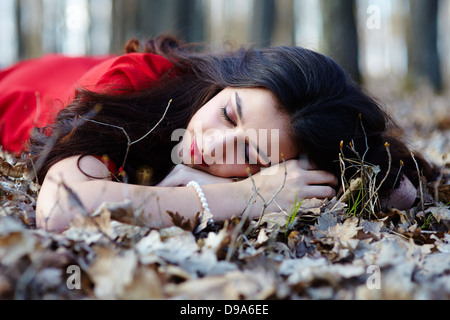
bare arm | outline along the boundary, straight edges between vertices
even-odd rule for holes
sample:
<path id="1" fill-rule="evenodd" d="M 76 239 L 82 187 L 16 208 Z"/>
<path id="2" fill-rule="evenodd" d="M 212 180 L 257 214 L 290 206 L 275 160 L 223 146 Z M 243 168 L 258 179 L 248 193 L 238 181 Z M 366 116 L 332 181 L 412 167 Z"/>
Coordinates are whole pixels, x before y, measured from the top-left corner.
<path id="1" fill-rule="evenodd" d="M 173 225 L 165 211 L 177 212 L 187 219 L 194 220 L 195 214 L 203 209 L 195 190 L 190 187 L 150 187 L 125 184 L 114 182 L 109 179 L 92 179 L 85 175 L 104 177 L 108 176 L 108 171 L 104 164 L 94 157 L 84 157 L 79 164 L 83 172 L 77 166 L 78 157 L 73 157 L 61 161 L 51 168 L 42 186 L 37 205 L 37 222 L 39 227 L 52 231 L 60 232 L 69 226 L 70 222 L 75 215 L 93 213 L 103 202 L 114 202 L 119 203 L 129 199 L 136 208 L 143 208 L 140 220 L 150 227 L 160 228 Z M 277 198 L 278 204 L 285 208 L 289 207 L 297 196 L 301 198 L 316 197 L 320 198 L 333 197 L 334 190 L 321 184 L 333 184 L 337 181 L 332 175 L 316 171 L 308 171 L 301 169 L 296 161 L 290 161 L 286 169 L 291 173 L 286 180 L 284 168 L 278 167 L 269 168 L 265 175 L 257 175 L 253 178 L 233 183 L 225 183 L 204 185 L 203 189 L 215 220 L 222 221 L 242 213 L 247 207 L 252 196 L 255 184 L 266 202 L 284 183 L 285 187 Z M 255 197 L 250 210 L 250 217 L 256 217 L 260 214 L 264 203 L 259 197 Z M 267 210 L 276 210 L 279 208 L 273 204 Z"/>
<path id="2" fill-rule="evenodd" d="M 195 190 L 190 187 L 150 187 L 126 184 L 114 182 L 109 179 L 91 179 L 78 169 L 77 163 L 78 157 L 72 157 L 62 161 L 51 168 L 41 188 L 37 206 L 37 226 L 52 231 L 60 232 L 67 228 L 75 215 L 93 213 L 103 202 L 112 202 L 119 203 L 129 199 L 135 208 L 143 208 L 143 214 L 139 219 L 149 226 L 159 228 L 173 225 L 165 211 L 177 212 L 187 219 L 193 220 L 196 213 L 202 210 L 201 204 Z M 239 189 L 230 184 L 204 186 L 210 208 L 217 220 L 225 219 L 242 212 L 248 201 Z M 93 157 L 86 157 L 81 160 L 80 166 L 84 172 L 96 177 L 106 177 L 108 173 L 107 169 L 100 161 Z M 223 197 L 217 197 L 216 194 L 222 195 L 226 192 L 229 203 L 222 207 Z"/>

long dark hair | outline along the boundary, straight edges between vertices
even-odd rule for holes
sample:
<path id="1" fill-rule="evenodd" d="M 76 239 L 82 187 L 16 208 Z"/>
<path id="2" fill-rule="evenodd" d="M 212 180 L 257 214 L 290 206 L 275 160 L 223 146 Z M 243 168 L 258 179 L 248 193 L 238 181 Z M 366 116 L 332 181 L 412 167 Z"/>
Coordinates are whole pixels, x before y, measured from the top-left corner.
<path id="1" fill-rule="evenodd" d="M 171 151 L 177 142 L 169 140 L 174 129 L 186 128 L 193 114 L 207 101 L 226 87 L 266 88 L 270 90 L 278 100 L 279 109 L 290 115 L 292 133 L 302 153 L 306 154 L 318 168 L 332 172 L 337 176 L 341 175 L 341 163 L 338 155 L 350 144 L 353 155 L 364 155 L 364 161 L 380 167 L 379 177 L 387 176 L 380 191 L 386 196 L 398 179 L 400 169 L 417 187 L 419 182 L 416 167 L 408 148 L 394 133 L 399 131 L 395 123 L 376 100 L 366 93 L 330 57 L 299 47 L 276 47 L 261 49 L 241 49 L 230 52 L 215 53 L 199 50 L 197 46 L 185 45 L 173 37 L 161 36 L 145 42 L 144 52 L 162 55 L 174 63 L 174 68 L 156 84 L 146 90 L 117 95 L 99 94 L 80 88 L 73 103 L 58 114 L 55 124 L 47 128 L 35 128 L 30 139 L 30 149 L 34 162 L 38 164 L 37 178 L 42 181 L 50 167 L 60 160 L 73 155 L 106 155 L 115 163 L 120 165 L 126 156 L 128 138 L 134 140 L 141 137 L 160 120 L 169 100 L 173 100 L 166 117 L 146 139 L 130 148 L 124 169 L 131 183 L 138 183 L 137 172 L 144 167 L 152 167 L 153 175 L 152 184 L 156 184 L 166 176 L 174 165 L 171 159 Z M 422 174 L 427 177 L 432 173 L 426 162 L 417 157 Z M 127 52 L 139 51 L 139 41 L 133 40 L 127 44 Z M 346 171 L 347 178 L 351 179 L 355 171 Z M 389 142 L 389 158 L 386 149 L 386 142 Z"/>

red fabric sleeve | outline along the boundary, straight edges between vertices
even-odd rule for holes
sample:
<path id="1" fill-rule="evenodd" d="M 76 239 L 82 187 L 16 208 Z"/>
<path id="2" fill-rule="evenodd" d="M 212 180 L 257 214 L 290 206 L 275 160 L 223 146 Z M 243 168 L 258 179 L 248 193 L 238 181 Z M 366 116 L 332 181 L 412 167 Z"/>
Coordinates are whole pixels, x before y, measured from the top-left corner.
<path id="1" fill-rule="evenodd" d="M 117 94 L 121 90 L 126 89 L 124 93 L 130 90 L 140 90 L 150 86 L 174 66 L 164 58 L 153 54 L 134 53 L 116 57 L 109 56 L 95 57 L 69 57 L 61 55 L 49 55 L 36 59 L 21 62 L 7 69 L 0 71 L 0 143 L 4 150 L 16 153 L 20 153 L 33 127 L 41 127 L 52 123 L 57 113 L 68 104 L 73 97 L 76 89 L 83 86 L 90 90 L 103 93 L 112 92 Z"/>
<path id="2" fill-rule="evenodd" d="M 126 55 L 120 56 L 106 61 L 92 69 L 79 81 L 78 85 L 92 91 L 100 93 L 125 93 L 142 90 L 150 87 L 164 75 L 173 68 L 173 64 L 164 58 L 160 56 L 152 54 L 131 53 Z"/>

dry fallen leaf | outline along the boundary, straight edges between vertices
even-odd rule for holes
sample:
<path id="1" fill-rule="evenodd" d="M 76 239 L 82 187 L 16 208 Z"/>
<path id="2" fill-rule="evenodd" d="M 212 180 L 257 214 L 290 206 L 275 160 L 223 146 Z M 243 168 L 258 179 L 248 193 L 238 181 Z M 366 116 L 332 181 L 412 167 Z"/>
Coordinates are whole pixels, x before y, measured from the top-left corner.
<path id="1" fill-rule="evenodd" d="M 3 176 L 13 178 L 21 178 L 27 173 L 27 169 L 25 166 L 21 166 L 19 165 L 15 166 L 11 164 L 1 157 L 0 158 L 0 176 Z"/>
<path id="2" fill-rule="evenodd" d="M 199 219 L 200 213 L 198 212 L 195 214 L 193 223 L 190 219 L 187 220 L 178 213 L 178 212 L 174 213 L 170 211 L 165 212 L 170 216 L 170 219 L 174 225 L 174 226 L 179 227 L 184 230 L 193 232 L 198 224 L 199 224 Z"/>
<path id="3" fill-rule="evenodd" d="M 138 259 L 134 250 L 119 250 L 104 246 L 95 246 L 94 251 L 96 256 L 94 261 L 91 263 L 86 271 L 94 285 L 94 294 L 100 299 L 119 299 L 124 298 L 128 287 L 133 283 L 138 264 Z"/>
<path id="4" fill-rule="evenodd" d="M 30 236 L 30 231 L 23 229 L 22 225 L 12 218 L 10 217 L 0 217 L 0 258 L 1 264 L 8 267 L 13 265 L 23 257 L 31 254 L 35 251 L 38 241 L 34 237 Z"/>
<path id="5" fill-rule="evenodd" d="M 329 228 L 325 236 L 332 237 L 336 241 L 348 244 L 355 238 L 359 231 L 363 229 L 363 227 L 359 226 L 359 222 L 358 218 L 353 217 L 345 220 L 343 224 L 338 224 L 333 227 Z"/>
<path id="6" fill-rule="evenodd" d="M 54 234 L 35 229 L 35 211 L 38 188 L 26 175 L 20 178 L 0 177 L 0 299 L 231 299 L 450 299 L 449 255 L 450 251 L 449 207 L 443 204 L 449 183 L 448 166 L 439 162 L 450 138 L 448 132 L 433 132 L 415 135 L 414 141 L 443 172 L 438 186 L 431 184 L 424 191 L 424 209 L 420 206 L 404 211 L 377 212 L 377 217 L 352 217 L 347 214 L 347 205 L 336 197 L 330 200 L 305 199 L 297 212 L 273 212 L 265 214 L 262 221 L 245 221 L 243 227 L 239 218 L 233 218 L 200 235 L 193 234 L 192 227 L 196 221 L 187 221 L 181 215 L 173 214 L 174 227 L 153 230 L 142 221 L 142 207 L 135 208 L 129 200 L 119 203 L 105 203 L 94 212 L 77 221 L 63 234 Z M 74 265 L 81 270 L 81 290 L 70 290 L 67 286 L 67 267 Z M 430 117 L 419 116 L 407 130 L 417 130 L 438 123 Z M 16 163 L 0 151 L 0 155 L 15 167 Z M 433 201 L 437 192 L 441 203 Z M 379 284 L 381 288 L 371 288 L 369 284 Z"/>
<path id="7" fill-rule="evenodd" d="M 254 270 L 232 271 L 221 276 L 214 276 L 206 278 L 189 280 L 179 285 L 172 285 L 166 286 L 166 291 L 170 297 L 178 299 L 209 300 L 263 300 L 268 298 L 275 293 L 276 283 L 273 273 L 260 269 Z"/>

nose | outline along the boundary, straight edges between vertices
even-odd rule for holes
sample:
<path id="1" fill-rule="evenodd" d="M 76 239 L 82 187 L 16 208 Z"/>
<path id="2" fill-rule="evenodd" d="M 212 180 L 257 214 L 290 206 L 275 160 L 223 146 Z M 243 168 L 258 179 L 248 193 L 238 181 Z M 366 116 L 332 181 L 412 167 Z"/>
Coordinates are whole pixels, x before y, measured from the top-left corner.
<path id="1" fill-rule="evenodd" d="M 214 132 L 204 135 L 203 144 L 203 154 L 207 163 L 209 164 L 207 158 L 211 159 L 214 164 L 245 164 L 245 142 L 239 134 L 238 130 L 226 130 L 225 132 L 219 131 Z"/>
<path id="2" fill-rule="evenodd" d="M 222 137 L 222 134 L 218 131 L 214 131 L 216 132 L 210 132 L 205 135 L 204 134 L 203 145 L 203 154 L 207 156 L 215 157 L 219 157 L 223 155 L 223 151 L 221 146 L 223 145 L 224 137 Z"/>

